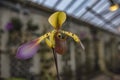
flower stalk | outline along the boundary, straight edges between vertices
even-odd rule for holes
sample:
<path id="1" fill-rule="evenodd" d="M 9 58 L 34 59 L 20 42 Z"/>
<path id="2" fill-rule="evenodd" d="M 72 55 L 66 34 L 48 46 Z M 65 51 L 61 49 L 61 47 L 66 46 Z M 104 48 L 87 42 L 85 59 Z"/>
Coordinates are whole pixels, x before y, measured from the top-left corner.
<path id="1" fill-rule="evenodd" d="M 59 72 L 58 68 L 57 55 L 54 49 L 55 48 L 52 48 L 54 59 L 56 68 L 57 74 L 57 79 L 60 80 Z"/>

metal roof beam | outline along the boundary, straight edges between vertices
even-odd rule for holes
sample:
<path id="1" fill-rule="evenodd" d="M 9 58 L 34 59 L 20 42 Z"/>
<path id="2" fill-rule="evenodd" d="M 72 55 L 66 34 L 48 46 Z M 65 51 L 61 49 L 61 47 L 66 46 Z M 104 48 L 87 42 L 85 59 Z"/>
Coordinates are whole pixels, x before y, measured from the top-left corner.
<path id="1" fill-rule="evenodd" d="M 109 10 L 105 10 L 101 12 L 98 14 L 104 15 L 108 14 L 110 11 Z"/>
<path id="2" fill-rule="evenodd" d="M 77 13 L 81 8 L 81 6 L 82 6 L 89 0 L 85 0 L 80 4 L 79 5 L 73 12 Z"/>
<path id="3" fill-rule="evenodd" d="M 56 8 L 62 0 L 58 0 L 54 5 L 53 8 Z"/>
<path id="4" fill-rule="evenodd" d="M 104 17 L 97 13 L 92 9 L 88 7 L 87 6 L 87 10 L 92 13 L 97 17 L 104 21 L 106 24 L 116 27 L 117 26 L 110 21 L 104 18 Z"/>
<path id="5" fill-rule="evenodd" d="M 69 4 L 64 10 L 66 11 L 70 9 L 70 8 L 76 1 L 77 0 L 72 0 Z"/>
<path id="6" fill-rule="evenodd" d="M 116 18 L 115 23 L 117 26 L 114 28 L 116 28 L 120 26 L 119 20 L 120 22 L 120 19 L 118 18 Z M 117 22 L 117 23 L 116 24 L 116 22 Z"/>
<path id="7" fill-rule="evenodd" d="M 94 7 L 96 11 L 97 10 L 100 11 L 98 10 L 102 8 L 100 7 L 104 5 L 109 2 L 106 0 L 102 0 L 104 1 L 100 0 L 102 1 L 96 6 Z"/>
<path id="8" fill-rule="evenodd" d="M 116 19 L 120 17 L 120 13 L 119 13 L 115 15 L 110 19 L 110 21 L 114 21 Z"/>
<path id="9" fill-rule="evenodd" d="M 92 8 L 96 6 L 100 1 L 101 0 L 97 0 L 91 7 Z M 80 18 L 85 15 L 88 11 L 87 10 L 78 18 Z"/>

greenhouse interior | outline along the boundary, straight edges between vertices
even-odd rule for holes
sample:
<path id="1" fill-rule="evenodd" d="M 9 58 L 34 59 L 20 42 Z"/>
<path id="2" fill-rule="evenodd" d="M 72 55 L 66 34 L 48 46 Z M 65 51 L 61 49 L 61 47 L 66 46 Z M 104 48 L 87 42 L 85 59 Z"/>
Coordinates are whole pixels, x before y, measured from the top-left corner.
<path id="1" fill-rule="evenodd" d="M 0 0 L 0 80 L 120 80 L 120 0 Z"/>

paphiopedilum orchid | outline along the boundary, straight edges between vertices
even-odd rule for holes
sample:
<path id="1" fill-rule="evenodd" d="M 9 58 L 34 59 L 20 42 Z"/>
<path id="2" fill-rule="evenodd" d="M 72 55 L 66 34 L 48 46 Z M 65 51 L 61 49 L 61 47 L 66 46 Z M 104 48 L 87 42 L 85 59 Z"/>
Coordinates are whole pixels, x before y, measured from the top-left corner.
<path id="1" fill-rule="evenodd" d="M 72 38 L 76 41 L 75 42 L 79 43 L 84 50 L 84 47 L 79 38 L 77 35 L 71 32 L 66 31 L 62 30 L 61 29 L 62 26 L 66 19 L 66 14 L 63 12 L 62 11 L 58 11 L 58 12 L 53 13 L 49 18 L 48 20 L 50 24 L 51 24 L 54 29 L 51 31 L 32 41 L 22 45 L 18 48 L 17 52 L 16 57 L 20 59 L 28 59 L 32 57 L 36 52 L 37 54 L 37 52 L 39 48 L 39 43 L 44 40 L 45 40 L 46 43 L 50 48 L 55 49 L 56 52 L 60 54 L 62 54 L 65 52 L 63 51 L 59 48 L 64 48 L 61 43 L 62 38 L 63 40 L 66 38 L 63 39 L 63 38 L 63 34 Z"/>

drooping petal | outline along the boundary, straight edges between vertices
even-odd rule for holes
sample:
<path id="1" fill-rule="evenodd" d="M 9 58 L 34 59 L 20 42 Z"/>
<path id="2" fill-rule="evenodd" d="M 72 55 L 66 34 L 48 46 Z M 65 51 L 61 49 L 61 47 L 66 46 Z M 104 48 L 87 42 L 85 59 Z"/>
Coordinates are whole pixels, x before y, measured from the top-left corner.
<path id="1" fill-rule="evenodd" d="M 83 50 L 85 50 L 85 48 L 83 44 L 82 45 L 81 41 L 77 35 L 71 32 L 61 30 L 62 33 L 67 35 L 74 39 L 78 44 L 79 42 Z"/>
<path id="2" fill-rule="evenodd" d="M 75 34 L 71 32 L 61 30 L 62 33 L 67 35 L 74 39 L 76 42 L 80 42 L 80 41 L 79 37 Z"/>
<path id="3" fill-rule="evenodd" d="M 83 44 L 82 43 L 81 41 L 80 43 L 81 47 L 84 51 L 85 49 L 85 48 Z"/>
<path id="4" fill-rule="evenodd" d="M 66 19 L 66 14 L 64 12 L 60 11 L 58 12 L 56 12 L 51 15 L 48 20 L 51 25 L 56 29 L 60 29 L 60 28 L 65 21 Z"/>
<path id="5" fill-rule="evenodd" d="M 18 48 L 16 56 L 18 59 L 28 59 L 32 57 L 33 57 L 34 54 L 37 53 L 37 52 L 39 48 L 39 44 L 38 46 L 37 40 L 33 41 L 32 41 L 22 45 Z"/>

